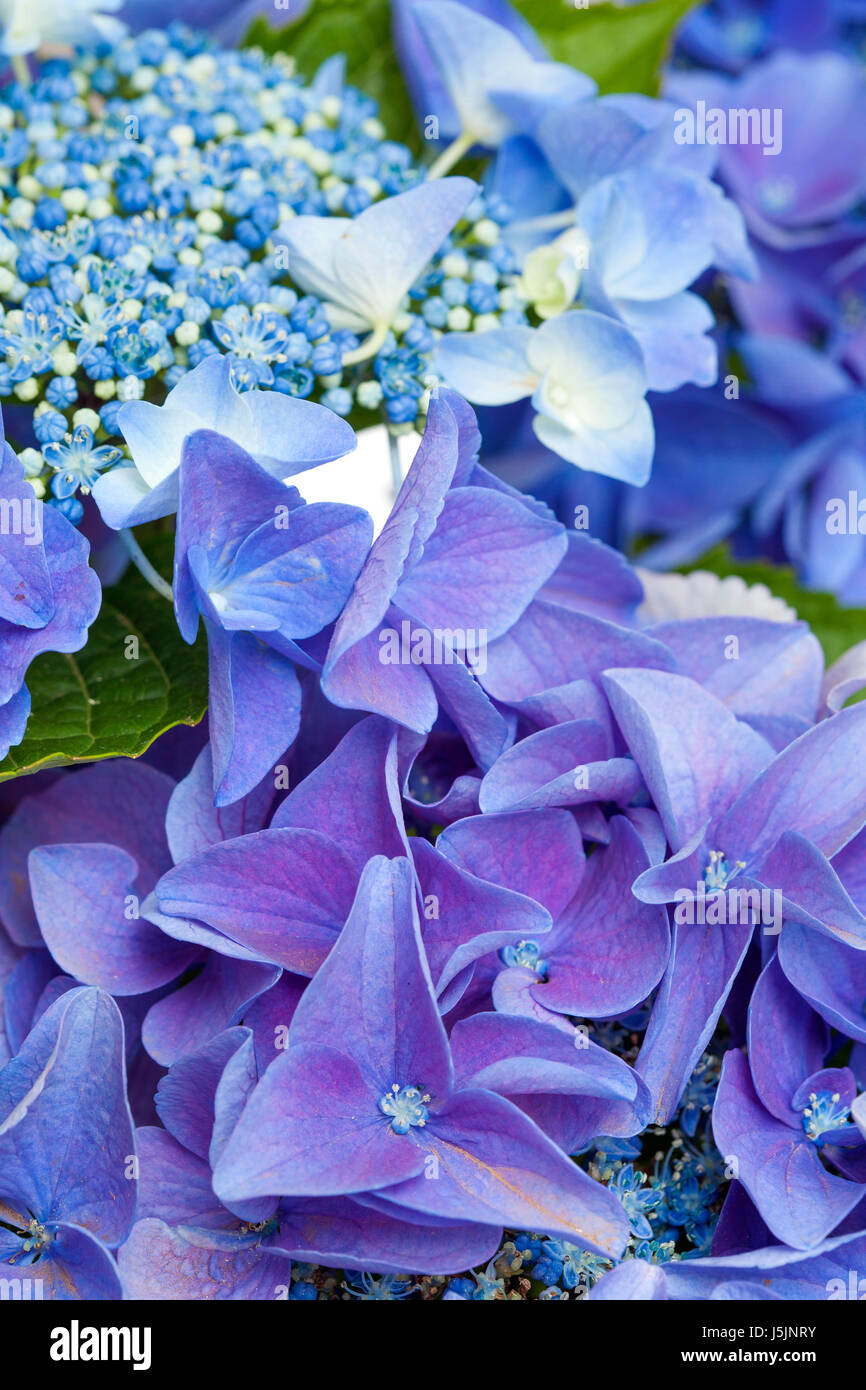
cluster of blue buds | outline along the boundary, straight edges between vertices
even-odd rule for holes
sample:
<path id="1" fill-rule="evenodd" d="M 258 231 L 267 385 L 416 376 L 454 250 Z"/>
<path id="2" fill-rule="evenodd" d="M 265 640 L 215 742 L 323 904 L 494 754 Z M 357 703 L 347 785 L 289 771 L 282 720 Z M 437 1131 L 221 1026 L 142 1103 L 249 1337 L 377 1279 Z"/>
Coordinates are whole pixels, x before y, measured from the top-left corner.
<path id="1" fill-rule="evenodd" d="M 500 199 L 477 196 L 408 295 L 374 357 L 349 365 L 360 339 L 346 328 L 333 329 L 319 298 L 293 285 L 286 249 L 273 241 L 278 227 L 297 216 L 356 218 L 376 201 L 410 190 L 423 178 L 407 147 L 387 139 L 373 100 L 344 85 L 340 61 L 327 63 L 310 85 L 301 82 L 286 54 L 223 50 L 177 24 L 64 58 L 46 60 L 32 85 L 13 84 L 0 115 L 0 295 L 0 400 L 32 409 L 34 438 L 22 457 L 33 488 L 77 524 L 97 475 L 126 457 L 116 417 L 127 400 L 161 401 L 188 371 L 215 353 L 230 357 L 236 389 L 266 388 L 317 401 L 360 425 L 386 420 L 396 432 L 424 423 L 435 341 L 444 333 L 526 323 L 516 258 L 498 234 L 509 211 Z"/>

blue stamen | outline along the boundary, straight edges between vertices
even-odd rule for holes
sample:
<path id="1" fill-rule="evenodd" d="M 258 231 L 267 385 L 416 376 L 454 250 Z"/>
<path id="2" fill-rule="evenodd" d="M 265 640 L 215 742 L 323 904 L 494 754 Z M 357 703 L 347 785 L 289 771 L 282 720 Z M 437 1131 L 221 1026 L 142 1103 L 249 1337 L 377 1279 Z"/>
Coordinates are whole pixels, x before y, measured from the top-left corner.
<path id="1" fill-rule="evenodd" d="M 390 1117 L 392 1130 L 399 1135 L 407 1134 L 412 1127 L 423 1127 L 428 1119 L 427 1106 L 432 1098 L 427 1094 L 422 1094 L 420 1088 L 414 1085 L 400 1086 L 395 1082 L 390 1090 L 379 1100 L 379 1108 L 383 1114 Z"/>
<path id="2" fill-rule="evenodd" d="M 803 1128 L 810 1139 L 817 1141 L 826 1133 L 845 1126 L 850 1114 L 850 1107 L 841 1101 L 840 1094 L 827 1091 L 812 1092 L 809 1097 L 809 1105 L 803 1109 Z"/>
<path id="3" fill-rule="evenodd" d="M 704 871 L 704 881 L 707 888 L 712 891 L 724 890 L 730 880 L 734 878 L 746 867 L 745 861 L 736 860 L 733 869 L 729 868 L 725 856 L 722 852 L 714 850 L 709 853 L 709 862 Z"/>
<path id="4" fill-rule="evenodd" d="M 541 958 L 539 944 L 533 940 L 521 940 L 515 944 L 504 947 L 501 952 L 501 958 L 507 966 L 517 966 L 530 969 L 540 977 L 546 975 L 548 967 L 546 960 Z"/>

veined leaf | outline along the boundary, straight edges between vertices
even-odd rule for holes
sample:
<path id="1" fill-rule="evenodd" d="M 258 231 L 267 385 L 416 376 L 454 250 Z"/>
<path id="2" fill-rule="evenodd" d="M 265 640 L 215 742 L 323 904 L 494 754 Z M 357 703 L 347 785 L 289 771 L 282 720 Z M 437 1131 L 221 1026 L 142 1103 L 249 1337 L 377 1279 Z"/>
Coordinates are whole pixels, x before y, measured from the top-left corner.
<path id="1" fill-rule="evenodd" d="M 177 724 L 197 724 L 207 709 L 207 655 L 204 635 L 190 648 L 177 630 L 172 604 L 155 592 L 132 566 L 121 581 L 105 590 L 101 611 L 89 631 L 87 645 L 75 654 L 45 653 L 30 665 L 26 681 L 32 697 L 32 708 L 24 740 L 0 765 L 0 781 L 51 767 L 118 756 L 138 757 L 164 732 Z M 171 574 L 172 536 L 158 536 L 148 543 L 149 558 L 162 573 Z"/>

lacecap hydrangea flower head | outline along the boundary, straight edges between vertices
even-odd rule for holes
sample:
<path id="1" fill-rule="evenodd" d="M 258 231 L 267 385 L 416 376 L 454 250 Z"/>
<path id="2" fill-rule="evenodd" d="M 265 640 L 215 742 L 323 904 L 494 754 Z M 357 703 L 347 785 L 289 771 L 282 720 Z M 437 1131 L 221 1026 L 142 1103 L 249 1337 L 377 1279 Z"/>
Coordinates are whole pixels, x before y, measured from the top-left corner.
<path id="1" fill-rule="evenodd" d="M 164 646 L 207 645 L 207 723 L 171 729 L 141 754 L 68 767 L 63 750 L 36 777 L 12 780 L 0 818 L 0 1269 L 61 1299 L 827 1299 L 866 1258 L 866 787 L 862 643 L 829 666 L 810 626 L 762 590 L 689 576 L 646 584 L 628 558 L 487 467 L 490 423 L 472 407 L 517 406 L 539 449 L 635 494 L 651 473 L 655 423 L 682 389 L 707 389 L 718 369 L 713 313 L 694 287 L 713 268 L 744 279 L 756 270 L 740 214 L 713 178 L 708 150 L 676 144 L 672 103 L 647 96 L 599 96 L 593 79 L 551 59 L 504 2 L 395 4 L 396 32 L 420 112 L 438 111 L 437 150 L 423 162 L 392 141 L 335 54 L 305 83 L 284 56 L 228 49 L 176 25 L 17 64 L 2 124 L 0 385 L 16 441 L 0 457 L 5 526 L 0 534 L 0 743 L 25 738 L 33 658 L 79 651 L 102 618 L 86 533 L 95 528 L 108 605 L 112 530 L 159 592 Z M 356 428 L 375 421 L 421 438 L 382 525 L 338 494 L 311 501 L 309 478 L 355 462 Z M 173 548 L 160 574 L 144 551 L 158 534 Z"/>

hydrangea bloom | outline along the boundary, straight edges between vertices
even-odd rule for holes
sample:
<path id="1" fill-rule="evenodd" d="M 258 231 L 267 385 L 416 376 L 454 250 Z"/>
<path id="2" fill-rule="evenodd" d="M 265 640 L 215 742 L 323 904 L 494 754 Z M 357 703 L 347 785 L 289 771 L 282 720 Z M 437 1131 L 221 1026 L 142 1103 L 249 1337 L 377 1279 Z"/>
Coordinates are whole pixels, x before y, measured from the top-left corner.
<path id="1" fill-rule="evenodd" d="M 48 651 L 75 652 L 83 646 L 100 606 L 101 591 L 98 579 L 88 565 L 89 545 L 58 512 L 42 507 L 26 477 L 22 465 L 8 445 L 0 439 L 0 497 L 2 501 L 2 535 L 0 539 L 0 709 L 0 751 L 3 756 L 23 738 L 31 701 L 25 682 L 28 666 L 38 654 Z"/>
<path id="2" fill-rule="evenodd" d="M 0 387 L 21 451 L 0 456 L 0 745 L 22 740 L 33 686 L 35 740 L 52 740 L 0 794 L 0 1261 L 4 1284 L 56 1300 L 733 1301 L 857 1298 L 866 1246 L 866 706 L 866 641 L 826 656 L 804 595 L 712 576 L 658 573 L 720 539 L 796 560 L 802 578 L 854 600 L 863 590 L 862 533 L 821 531 L 827 499 L 856 496 L 864 463 L 859 340 L 810 282 L 859 283 L 861 75 L 835 3 L 812 16 L 827 52 L 810 54 L 804 26 L 771 6 L 757 32 L 746 0 L 724 0 L 686 27 L 666 96 L 599 94 L 592 78 L 552 58 L 505 0 L 394 0 L 397 42 L 433 154 L 420 160 L 392 141 L 336 54 L 304 82 L 284 54 L 224 50 L 185 27 L 149 28 L 146 2 L 124 7 L 133 37 L 17 62 L 0 128 Z M 168 731 L 136 758 L 118 719 L 109 757 L 78 768 L 45 653 L 75 653 L 105 618 L 99 636 L 138 628 L 165 676 Z M 682 142 L 685 91 L 783 108 L 785 152 Z M 379 420 L 394 483 L 387 517 L 346 503 L 345 477 L 368 467 L 354 430 Z M 81 681 L 102 722 L 140 680 L 132 654 Z M 813 75 L 827 129 L 850 123 L 821 173 L 795 103 Z M 198 635 L 207 648 L 207 722 L 190 729 L 174 686 L 205 681 L 184 659 Z M 86 535 L 111 604 L 120 551 L 135 558 L 130 615 L 103 613 Z M 169 584 L 131 533 L 174 547 Z M 718 34 L 720 74 L 683 69 Z M 397 436 L 419 434 L 403 478 Z"/>

